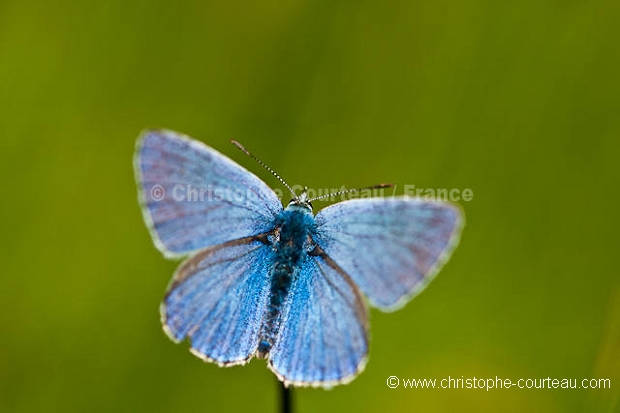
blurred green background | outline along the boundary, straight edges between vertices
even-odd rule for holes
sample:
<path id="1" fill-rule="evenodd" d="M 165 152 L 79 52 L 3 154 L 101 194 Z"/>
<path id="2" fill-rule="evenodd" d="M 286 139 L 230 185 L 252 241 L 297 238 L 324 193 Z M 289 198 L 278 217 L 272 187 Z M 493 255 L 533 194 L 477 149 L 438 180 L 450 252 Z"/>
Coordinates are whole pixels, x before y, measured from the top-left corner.
<path id="1" fill-rule="evenodd" d="M 276 180 L 229 144 L 231 137 L 240 141 L 290 182 L 316 188 L 351 187 L 387 182 L 424 188 L 472 188 L 474 199 L 461 204 L 468 220 L 460 244 L 450 262 L 427 290 L 402 310 L 390 315 L 372 311 L 372 347 L 368 369 L 350 384 L 329 391 L 306 389 L 295 392 L 297 412 L 352 411 L 619 412 L 620 307 L 618 189 L 620 146 L 619 9 L 614 1 L 431 2 L 361 1 L 199 2 L 117 1 L 95 2 L 4 0 L 0 2 L 0 132 L 2 184 L 2 297 L 0 311 L 0 412 L 139 412 L 275 411 L 277 404 L 275 378 L 262 361 L 223 370 L 191 356 L 187 344 L 174 345 L 161 331 L 158 306 L 177 263 L 165 260 L 152 244 L 138 208 L 132 163 L 135 138 L 146 127 L 165 127 L 191 135 L 226 154 L 278 188 Z M 611 378 L 612 389 L 407 390 L 385 386 L 389 375 L 410 378 Z"/>

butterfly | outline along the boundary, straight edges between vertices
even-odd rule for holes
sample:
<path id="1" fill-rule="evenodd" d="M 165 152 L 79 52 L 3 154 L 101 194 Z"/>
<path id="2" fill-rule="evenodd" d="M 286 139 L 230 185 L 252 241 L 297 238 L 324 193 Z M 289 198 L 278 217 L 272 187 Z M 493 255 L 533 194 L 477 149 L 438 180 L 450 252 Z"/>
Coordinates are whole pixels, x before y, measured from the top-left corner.
<path id="1" fill-rule="evenodd" d="M 168 258 L 187 258 L 176 270 L 161 305 L 161 318 L 165 332 L 175 343 L 189 338 L 192 353 L 204 360 L 223 366 L 243 365 L 253 357 L 267 359 L 269 367 L 286 386 L 330 387 L 349 382 L 361 372 L 366 364 L 369 342 L 368 304 L 385 312 L 398 309 L 424 288 L 448 259 L 457 244 L 464 219 L 460 209 L 451 203 L 404 197 L 351 199 L 328 206 L 315 215 L 306 191 L 298 195 L 289 187 L 294 197 L 285 208 L 276 193 L 256 176 L 222 154 L 200 142 L 178 133 L 165 130 L 144 131 L 138 139 L 134 161 L 140 205 L 155 245 Z"/>

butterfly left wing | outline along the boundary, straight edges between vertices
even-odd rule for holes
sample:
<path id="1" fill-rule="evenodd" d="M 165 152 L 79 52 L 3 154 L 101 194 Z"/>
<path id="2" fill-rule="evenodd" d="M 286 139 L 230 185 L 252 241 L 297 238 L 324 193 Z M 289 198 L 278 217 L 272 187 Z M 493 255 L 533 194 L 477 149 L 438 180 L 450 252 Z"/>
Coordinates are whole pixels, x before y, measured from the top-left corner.
<path id="1" fill-rule="evenodd" d="M 134 164 L 143 214 L 155 244 L 168 257 L 180 257 L 207 247 L 235 239 L 267 232 L 272 229 L 274 219 L 283 208 L 275 192 L 256 176 L 220 153 L 200 142 L 183 135 L 167 130 L 144 131 L 137 142 Z"/>
<path id="2" fill-rule="evenodd" d="M 367 309 L 359 292 L 350 279 L 318 246 L 311 255 L 305 256 L 299 271 L 294 277 L 289 294 L 283 306 L 280 330 L 269 353 L 269 366 L 286 385 L 322 387 L 330 387 L 337 384 L 349 382 L 364 369 L 368 347 L 368 318 Z"/>
<path id="3" fill-rule="evenodd" d="M 187 337 L 191 340 L 191 351 L 200 358 L 226 366 L 246 363 L 256 352 L 260 328 L 267 304 L 269 289 L 268 268 L 273 259 L 271 247 L 267 245 L 262 236 L 254 236 L 228 242 L 202 251 L 185 261 L 177 270 L 169 287 L 161 306 L 161 316 L 165 331 L 176 343 Z"/>
<path id="4" fill-rule="evenodd" d="M 403 305 L 426 286 L 447 260 L 458 242 L 463 219 L 460 209 L 450 203 L 405 197 L 357 199 L 341 202 L 325 208 L 316 215 L 316 231 L 315 242 L 346 272 L 374 306 L 386 311 L 393 310 Z"/>

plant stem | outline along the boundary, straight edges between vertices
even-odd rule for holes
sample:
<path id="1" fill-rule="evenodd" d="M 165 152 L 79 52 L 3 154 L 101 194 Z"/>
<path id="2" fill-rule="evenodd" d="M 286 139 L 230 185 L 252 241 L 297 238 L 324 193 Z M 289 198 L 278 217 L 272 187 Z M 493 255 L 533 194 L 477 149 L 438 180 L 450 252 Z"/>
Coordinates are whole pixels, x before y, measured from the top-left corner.
<path id="1" fill-rule="evenodd" d="M 292 389 L 288 387 L 284 386 L 284 383 L 278 380 L 278 384 L 280 389 L 280 413 L 293 413 L 292 404 Z"/>

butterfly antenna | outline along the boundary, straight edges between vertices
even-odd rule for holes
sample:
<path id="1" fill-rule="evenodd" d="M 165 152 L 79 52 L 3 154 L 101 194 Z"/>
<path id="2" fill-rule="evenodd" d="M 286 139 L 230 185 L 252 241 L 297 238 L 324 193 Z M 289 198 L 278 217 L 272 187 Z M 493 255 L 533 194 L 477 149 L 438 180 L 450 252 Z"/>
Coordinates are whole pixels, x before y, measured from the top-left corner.
<path id="1" fill-rule="evenodd" d="M 231 140 L 231 143 L 248 156 L 254 160 L 263 167 L 276 177 L 293 195 L 294 199 L 298 200 L 298 196 L 288 184 L 271 168 L 267 165 L 261 160 L 249 152 L 245 147 L 235 140 Z"/>
<path id="2" fill-rule="evenodd" d="M 359 192 L 363 190 L 389 188 L 394 186 L 390 183 L 383 183 L 376 185 L 358 188 L 345 189 L 334 193 L 319 196 L 308 200 L 308 202 L 315 201 L 313 200 L 318 200 L 331 197 L 353 192 Z"/>

